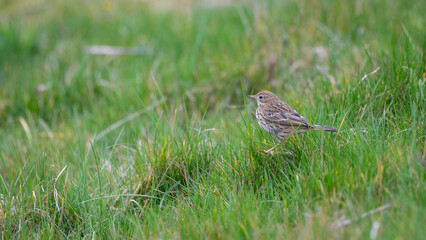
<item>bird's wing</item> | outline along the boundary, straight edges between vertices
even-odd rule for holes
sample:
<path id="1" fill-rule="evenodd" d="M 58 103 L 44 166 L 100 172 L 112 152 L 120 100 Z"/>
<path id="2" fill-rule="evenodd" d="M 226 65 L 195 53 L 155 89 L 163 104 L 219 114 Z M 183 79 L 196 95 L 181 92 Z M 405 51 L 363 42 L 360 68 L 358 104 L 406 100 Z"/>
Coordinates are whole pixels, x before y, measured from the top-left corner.
<path id="1" fill-rule="evenodd" d="M 265 112 L 264 115 L 265 119 L 270 121 L 282 124 L 296 127 L 300 126 L 309 127 L 311 126 L 310 122 L 307 120 L 302 116 L 296 112 L 294 111 L 293 113 L 275 112 Z"/>

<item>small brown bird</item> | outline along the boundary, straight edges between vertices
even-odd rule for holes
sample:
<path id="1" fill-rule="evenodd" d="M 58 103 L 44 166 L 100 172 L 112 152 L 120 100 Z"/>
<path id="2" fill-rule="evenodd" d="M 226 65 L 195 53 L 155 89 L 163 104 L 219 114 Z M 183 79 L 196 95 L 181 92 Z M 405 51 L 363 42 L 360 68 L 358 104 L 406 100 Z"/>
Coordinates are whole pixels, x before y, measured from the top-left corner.
<path id="1" fill-rule="evenodd" d="M 256 99 L 258 106 L 256 113 L 256 117 L 259 125 L 271 135 L 276 137 L 279 142 L 281 142 L 286 138 L 295 132 L 296 133 L 306 132 L 312 130 L 319 130 L 337 132 L 336 129 L 326 126 L 313 125 L 307 120 L 287 104 L 283 102 L 274 94 L 268 91 L 262 91 L 255 95 L 249 95 L 249 97 Z M 276 146 L 264 152 L 273 154 L 273 150 Z"/>

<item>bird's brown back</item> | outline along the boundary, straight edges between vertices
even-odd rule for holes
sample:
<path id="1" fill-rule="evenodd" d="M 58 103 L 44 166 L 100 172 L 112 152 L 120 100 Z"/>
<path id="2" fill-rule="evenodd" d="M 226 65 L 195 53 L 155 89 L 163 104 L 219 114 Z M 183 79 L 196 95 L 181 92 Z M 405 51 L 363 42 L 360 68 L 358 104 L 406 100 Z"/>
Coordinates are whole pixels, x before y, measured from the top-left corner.
<path id="1" fill-rule="evenodd" d="M 262 91 L 257 94 L 249 96 L 256 99 L 258 104 L 258 107 L 256 111 L 256 117 L 260 126 L 270 133 L 276 136 L 279 141 L 281 141 L 288 136 L 294 132 L 298 133 L 301 132 L 305 132 L 313 129 L 318 130 L 331 131 L 336 132 L 336 129 L 325 126 L 311 125 L 309 121 L 299 114 L 292 108 L 287 104 L 279 99 L 276 95 L 268 91 Z"/>

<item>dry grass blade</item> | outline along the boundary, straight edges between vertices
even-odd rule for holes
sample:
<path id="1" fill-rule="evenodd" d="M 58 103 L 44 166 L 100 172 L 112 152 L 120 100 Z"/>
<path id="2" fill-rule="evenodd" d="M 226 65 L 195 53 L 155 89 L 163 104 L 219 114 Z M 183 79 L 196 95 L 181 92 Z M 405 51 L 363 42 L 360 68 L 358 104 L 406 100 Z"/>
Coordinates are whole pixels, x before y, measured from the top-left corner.
<path id="1" fill-rule="evenodd" d="M 357 221 L 366 217 L 370 215 L 374 214 L 392 207 L 392 205 L 390 204 L 386 204 L 377 208 L 364 213 L 359 217 L 357 217 L 353 219 L 352 220 L 345 217 L 342 218 L 334 222 L 330 225 L 330 229 L 336 229 L 350 225 L 352 222 Z"/>
<path id="2" fill-rule="evenodd" d="M 47 124 L 43 119 L 39 119 L 39 121 L 42 127 L 43 127 L 47 134 L 50 139 L 54 139 L 54 136 L 52 132 Z"/>
<path id="3" fill-rule="evenodd" d="M 380 70 L 380 67 L 377 67 L 375 70 L 365 75 L 361 78 L 361 81 L 365 81 L 365 79 L 369 76 L 373 75 L 374 74 L 379 70 Z"/>
<path id="4" fill-rule="evenodd" d="M 150 111 L 159 105 L 165 102 L 166 100 L 167 99 L 163 98 L 162 99 L 154 104 L 151 105 L 144 109 L 143 109 L 131 114 L 124 118 L 118 121 L 111 125 L 101 132 L 96 136 L 95 141 L 97 141 L 99 140 L 110 132 L 124 124 L 136 118 L 149 111 Z"/>
<path id="5" fill-rule="evenodd" d="M 125 189 L 121 195 L 117 196 L 114 202 L 114 206 L 116 206 L 121 198 L 124 196 L 127 196 L 126 201 L 125 199 L 124 203 L 130 205 L 130 203 L 136 199 L 137 197 L 141 196 L 140 192 L 147 192 L 149 187 L 151 184 L 152 174 L 150 173 L 149 175 L 145 177 L 143 181 L 139 182 L 139 183 L 133 194 L 127 194 L 129 191 L 129 189 Z"/>
<path id="6" fill-rule="evenodd" d="M 26 121 L 23 117 L 20 117 L 19 120 L 23 128 L 30 143 L 32 142 L 32 137 L 31 132 L 29 126 Z"/>
<path id="7" fill-rule="evenodd" d="M 150 55 L 152 54 L 152 50 L 144 47 L 131 47 L 113 46 L 99 45 L 96 45 L 92 46 L 88 46 L 84 47 L 84 52 L 85 54 L 96 55 L 113 55 L 117 56 L 122 55 Z"/>

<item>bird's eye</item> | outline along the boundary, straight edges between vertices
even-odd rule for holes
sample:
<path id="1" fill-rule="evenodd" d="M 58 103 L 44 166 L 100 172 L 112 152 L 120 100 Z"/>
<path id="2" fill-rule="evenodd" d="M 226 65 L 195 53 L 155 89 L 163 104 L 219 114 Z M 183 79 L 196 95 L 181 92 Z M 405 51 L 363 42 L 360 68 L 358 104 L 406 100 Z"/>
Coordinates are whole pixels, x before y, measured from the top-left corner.
<path id="1" fill-rule="evenodd" d="M 263 96 L 259 96 L 259 99 L 263 99 Z"/>

